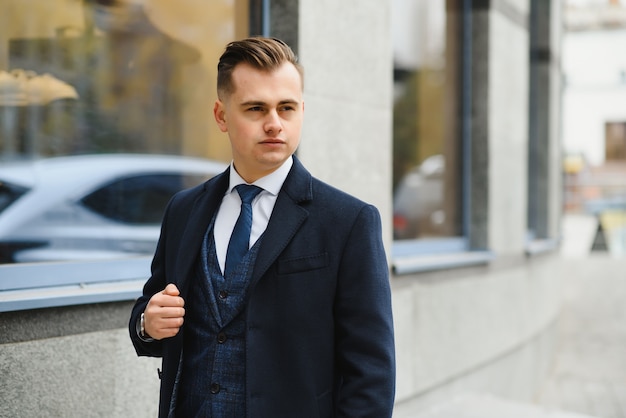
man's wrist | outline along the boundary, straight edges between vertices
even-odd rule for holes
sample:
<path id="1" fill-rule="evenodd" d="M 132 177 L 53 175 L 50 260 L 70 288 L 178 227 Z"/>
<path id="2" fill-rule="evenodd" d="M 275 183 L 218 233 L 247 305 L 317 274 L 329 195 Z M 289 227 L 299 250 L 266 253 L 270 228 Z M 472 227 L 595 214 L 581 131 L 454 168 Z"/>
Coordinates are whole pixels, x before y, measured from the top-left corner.
<path id="1" fill-rule="evenodd" d="M 145 332 L 145 317 L 143 312 L 142 312 L 138 321 L 137 322 L 136 328 L 137 334 L 142 341 L 147 342 L 151 342 L 155 340 Z"/>

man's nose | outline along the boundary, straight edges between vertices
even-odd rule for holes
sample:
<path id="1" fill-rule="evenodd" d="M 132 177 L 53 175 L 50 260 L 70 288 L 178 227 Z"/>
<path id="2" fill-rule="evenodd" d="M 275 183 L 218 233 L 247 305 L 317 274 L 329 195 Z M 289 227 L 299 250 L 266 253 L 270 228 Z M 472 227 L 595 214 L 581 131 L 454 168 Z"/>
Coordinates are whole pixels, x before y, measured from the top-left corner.
<path id="1" fill-rule="evenodd" d="M 272 132 L 276 133 L 282 131 L 282 122 L 280 117 L 277 111 L 273 110 L 266 115 L 265 128 L 265 132 Z"/>

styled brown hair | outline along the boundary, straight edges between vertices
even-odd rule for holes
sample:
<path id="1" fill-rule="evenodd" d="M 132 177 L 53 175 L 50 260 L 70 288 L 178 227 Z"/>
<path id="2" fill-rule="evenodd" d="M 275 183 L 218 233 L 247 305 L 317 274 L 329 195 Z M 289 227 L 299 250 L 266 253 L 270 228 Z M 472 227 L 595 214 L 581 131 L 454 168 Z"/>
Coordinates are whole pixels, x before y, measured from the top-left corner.
<path id="1" fill-rule="evenodd" d="M 235 90 L 232 81 L 232 73 L 234 69 L 238 64 L 245 63 L 256 69 L 271 72 L 287 62 L 293 64 L 298 71 L 303 82 L 304 71 L 302 66 L 298 61 L 297 57 L 289 46 L 284 42 L 276 38 L 258 37 L 252 37 L 241 40 L 232 42 L 227 45 L 224 52 L 221 56 L 218 63 L 217 88 L 218 97 L 222 98 L 230 94 Z"/>

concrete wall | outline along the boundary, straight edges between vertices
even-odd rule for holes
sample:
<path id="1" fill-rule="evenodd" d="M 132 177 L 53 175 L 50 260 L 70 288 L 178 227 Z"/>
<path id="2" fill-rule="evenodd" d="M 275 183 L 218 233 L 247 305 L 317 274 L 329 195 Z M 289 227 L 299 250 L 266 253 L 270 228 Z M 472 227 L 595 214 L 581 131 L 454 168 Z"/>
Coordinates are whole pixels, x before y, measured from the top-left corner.
<path id="1" fill-rule="evenodd" d="M 416 405 L 425 407 L 434 402 L 440 402 L 453 394 L 485 392 L 511 399 L 531 401 L 549 367 L 553 350 L 553 324 L 560 307 L 561 277 L 561 261 L 549 256 L 530 260 L 522 260 L 483 267 L 394 279 L 394 317 L 396 330 L 398 371 L 397 409 L 399 414 L 405 409 L 414 410 Z"/>
<path id="2" fill-rule="evenodd" d="M 376 0 L 349 0 L 338 2 L 334 0 L 300 0 L 299 55 L 305 67 L 305 123 L 302 142 L 298 154 L 314 175 L 377 206 L 381 212 L 387 247 L 390 248 L 392 234 L 391 179 L 392 91 L 393 75 L 390 24 L 390 3 Z"/>
<path id="3" fill-rule="evenodd" d="M 488 19 L 488 76 L 474 84 L 473 95 L 487 95 L 489 101 L 487 134 L 487 138 L 472 138 L 477 142 L 486 141 L 489 157 L 488 176 L 489 180 L 488 193 L 489 210 L 488 231 L 489 248 L 500 254 L 520 254 L 524 251 L 527 228 L 528 148 L 528 119 L 529 39 L 527 18 L 528 14 L 528 1 L 518 1 L 506 7 L 502 6 L 478 13 L 485 14 L 482 19 Z"/>
<path id="4" fill-rule="evenodd" d="M 463 391 L 485 391 L 517 399 L 531 399 L 548 366 L 552 351 L 552 327 L 560 305 L 560 260 L 550 253 L 530 258 L 525 255 L 528 101 L 528 0 L 476 2 L 493 6 L 475 9 L 474 50 L 474 173 L 472 230 L 497 257 L 490 265 L 393 277 L 392 282 L 398 358 L 397 416 L 409 405 L 429 403 Z M 298 7 L 298 52 L 306 68 L 306 121 L 299 156 L 315 175 L 372 203 L 380 209 L 384 224 L 387 250 L 391 250 L 391 205 L 392 79 L 390 4 L 379 0 L 300 0 Z M 155 417 L 158 398 L 157 359 L 137 359 L 124 329 L 132 302 L 123 302 L 0 314 L 0 417 L 60 416 Z M 559 200 L 553 200 L 550 208 L 558 215 Z M 555 190 L 561 186 L 556 179 L 550 179 Z"/>
<path id="5" fill-rule="evenodd" d="M 74 306 L 58 308 L 0 313 L 0 412 L 0 417 L 13 418 L 48 417 L 155 417 L 157 413 L 159 381 L 157 375 L 158 359 L 137 358 L 129 339 L 126 327 L 132 302 Z"/>

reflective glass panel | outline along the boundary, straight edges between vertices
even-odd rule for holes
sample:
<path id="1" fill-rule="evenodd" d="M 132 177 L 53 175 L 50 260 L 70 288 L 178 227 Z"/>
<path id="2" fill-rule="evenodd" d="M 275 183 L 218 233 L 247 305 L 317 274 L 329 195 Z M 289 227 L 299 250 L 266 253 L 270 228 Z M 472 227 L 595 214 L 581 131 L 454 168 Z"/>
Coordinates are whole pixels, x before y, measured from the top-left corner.
<path id="1" fill-rule="evenodd" d="M 212 111 L 215 98 L 216 63 L 226 43 L 249 34 L 249 1 L 233 0 L 0 0 L 0 177 L 0 263 L 102 259 L 151 254 L 154 250 L 164 208 L 173 192 L 201 182 L 222 171 L 230 159 L 229 143 L 213 122 Z"/>
<path id="2" fill-rule="evenodd" d="M 462 116 L 461 59 L 461 2 L 440 0 L 393 0 L 394 81 L 393 168 L 393 204 L 394 212 L 393 225 L 394 239 L 401 240 L 460 236 L 462 231 L 461 214 L 461 120 Z"/>

